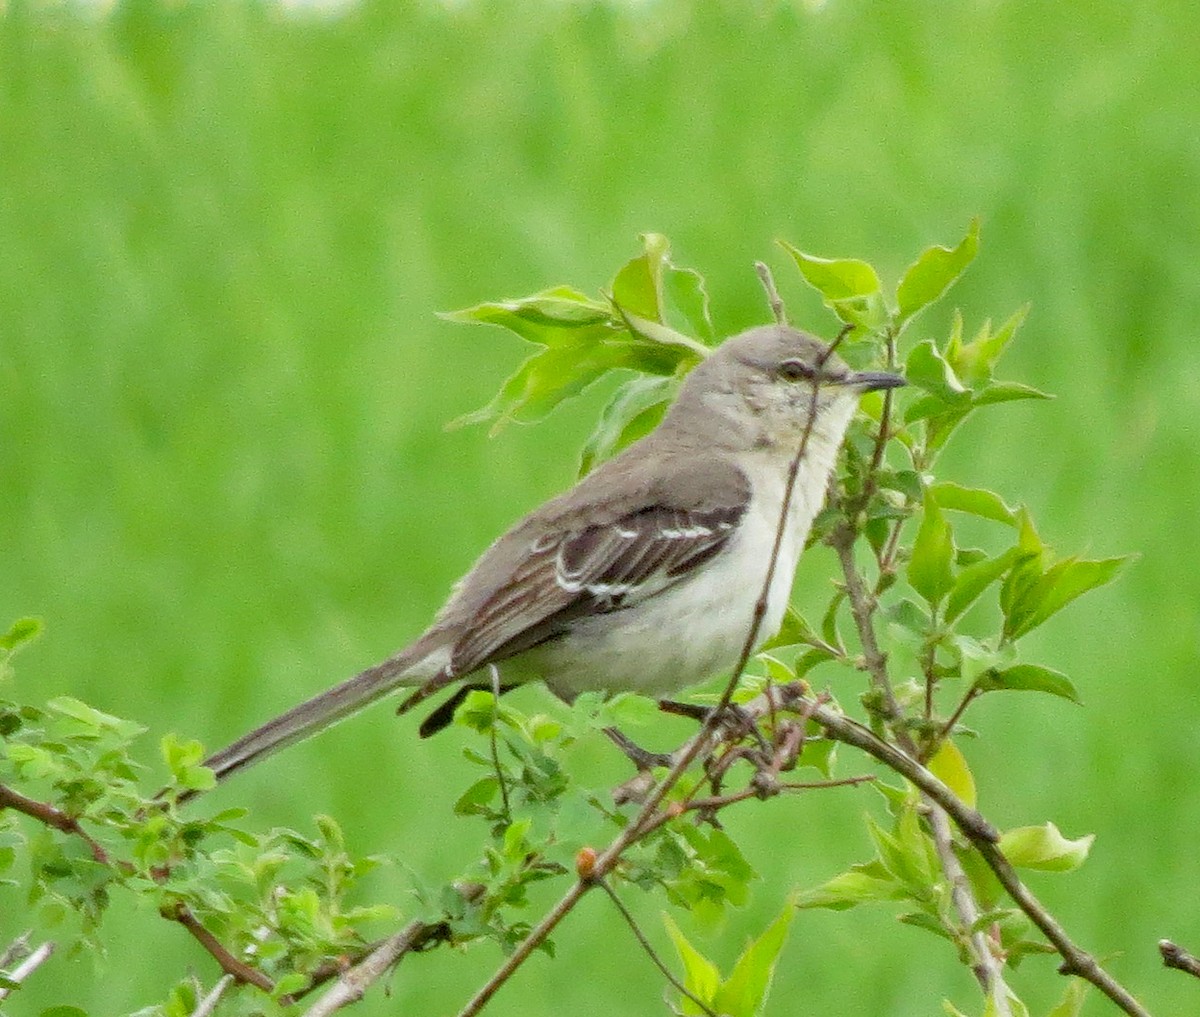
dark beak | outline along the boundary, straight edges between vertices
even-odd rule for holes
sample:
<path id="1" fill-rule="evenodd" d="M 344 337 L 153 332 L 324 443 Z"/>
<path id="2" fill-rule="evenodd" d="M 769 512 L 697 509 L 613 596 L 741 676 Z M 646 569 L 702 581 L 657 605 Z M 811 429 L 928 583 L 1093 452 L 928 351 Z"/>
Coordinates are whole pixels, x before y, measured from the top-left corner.
<path id="1" fill-rule="evenodd" d="M 850 384 L 864 391 L 870 391 L 896 388 L 907 384 L 906 380 L 898 375 L 885 372 L 875 372 L 867 371 L 854 373 L 850 378 Z"/>

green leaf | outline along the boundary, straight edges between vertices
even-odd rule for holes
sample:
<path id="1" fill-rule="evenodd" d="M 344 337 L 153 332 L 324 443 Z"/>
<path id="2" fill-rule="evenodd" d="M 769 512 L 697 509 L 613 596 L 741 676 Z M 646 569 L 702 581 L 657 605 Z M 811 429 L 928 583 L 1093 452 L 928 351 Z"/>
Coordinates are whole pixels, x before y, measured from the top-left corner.
<path id="1" fill-rule="evenodd" d="M 618 271 L 611 288 L 613 302 L 624 311 L 652 322 L 663 323 L 663 272 L 670 246 L 665 236 L 655 233 L 641 234 L 643 254 L 629 261 Z"/>
<path id="2" fill-rule="evenodd" d="M 96 709 L 72 697 L 60 696 L 46 702 L 46 709 L 73 722 L 77 734 L 99 734 L 103 732 L 110 732 L 122 739 L 129 740 L 144 732 L 146 728 L 136 722 L 115 716 Z"/>
<path id="3" fill-rule="evenodd" d="M 604 303 L 596 301 L 569 287 L 563 286 L 538 292 L 530 296 L 513 300 L 489 302 L 439 315 L 446 320 L 464 323 L 490 324 L 508 329 L 527 341 L 550 347 L 571 342 L 575 332 L 600 326 L 613 327 L 611 309 Z"/>
<path id="4" fill-rule="evenodd" d="M 849 909 L 863 903 L 900 899 L 905 895 L 904 888 L 883 865 L 877 862 L 853 867 L 849 870 L 834 877 L 816 889 L 800 894 L 795 906 L 808 909 L 819 908 L 841 911 Z"/>
<path id="5" fill-rule="evenodd" d="M 940 482 L 930 486 L 940 508 L 963 512 L 1010 525 L 1016 525 L 1016 513 L 995 493 L 986 489 L 970 488 L 951 482 Z"/>
<path id="6" fill-rule="evenodd" d="M 1037 870 L 1060 872 L 1072 871 L 1080 867 L 1086 859 L 1094 840 L 1094 835 L 1089 835 L 1073 840 L 1064 837 L 1052 821 L 1043 825 L 1017 828 L 1006 832 L 1002 835 L 998 846 L 1013 866 Z"/>
<path id="7" fill-rule="evenodd" d="M 768 994 L 777 961 L 794 915 L 794 907 L 789 903 L 780 914 L 760 936 L 748 944 L 739 957 L 729 978 L 723 982 L 713 998 L 712 1007 L 716 1012 L 736 1017 L 752 1017 L 760 1011 Z"/>
<path id="8" fill-rule="evenodd" d="M 664 913 L 663 920 L 680 960 L 683 964 L 685 975 L 683 981 L 686 988 L 705 1004 L 710 1004 L 720 984 L 720 975 L 717 967 L 692 946 L 669 914 Z M 702 1012 L 691 1000 L 685 997 L 680 1000 L 681 1012 L 688 1015 L 696 1015 Z"/>
<path id="9" fill-rule="evenodd" d="M 1054 396 L 1026 384 L 1015 382 L 996 382 L 978 392 L 973 397 L 972 402 L 974 406 L 981 406 L 1028 399 L 1051 400 Z"/>
<path id="10" fill-rule="evenodd" d="M 21 647 L 39 637 L 44 629 L 44 623 L 42 619 L 35 617 L 23 617 L 13 622 L 7 632 L 0 636 L 0 650 L 14 653 Z"/>
<path id="11" fill-rule="evenodd" d="M 1037 691 L 1051 694 L 1083 705 L 1077 691 L 1067 676 L 1051 668 L 1032 664 L 1019 664 L 1002 670 L 993 670 L 983 677 L 978 684 L 979 691 L 1018 690 Z"/>
<path id="12" fill-rule="evenodd" d="M 962 330 L 961 316 L 956 313 L 955 324 L 950 340 L 946 347 L 947 357 L 961 378 L 973 389 L 984 387 L 992 381 L 995 365 L 1027 315 L 1029 308 L 1027 304 L 1015 313 L 996 331 L 992 333 L 990 320 L 985 322 L 973 340 L 965 345 L 961 342 Z"/>
<path id="13" fill-rule="evenodd" d="M 1006 617 L 1005 634 L 1011 638 L 1018 638 L 1042 624 L 1065 606 L 1085 593 L 1111 582 L 1123 566 L 1133 559 L 1133 555 L 1101 560 L 1085 560 L 1072 557 L 1056 563 L 1037 579 L 1025 585 L 1014 599 Z"/>
<path id="14" fill-rule="evenodd" d="M 669 305 L 674 308 L 683 319 L 693 335 L 710 346 L 716 338 L 710 315 L 709 298 L 702 275 L 690 269 L 682 269 L 669 265 L 663 274 L 664 294 Z"/>
<path id="15" fill-rule="evenodd" d="M 902 325 L 923 309 L 938 300 L 961 275 L 975 257 L 979 242 L 979 219 L 971 222 L 965 237 L 953 248 L 933 246 L 924 251 L 902 276 L 896 292 L 899 320 Z"/>
<path id="16" fill-rule="evenodd" d="M 453 811 L 457 815 L 487 814 L 491 811 L 489 807 L 492 800 L 496 797 L 499 787 L 496 777 L 488 776 L 478 780 L 467 789 L 454 804 Z"/>
<path id="17" fill-rule="evenodd" d="M 904 372 L 907 382 L 925 391 L 947 405 L 967 405 L 970 400 L 970 394 L 932 340 L 925 340 L 914 346 L 907 358 Z"/>
<path id="18" fill-rule="evenodd" d="M 654 429 L 660 422 L 678 389 L 678 379 L 648 376 L 637 376 L 620 387 L 603 411 L 597 424 L 584 446 L 581 456 L 579 476 L 585 475 L 601 462 L 611 457 Z"/>
<path id="19" fill-rule="evenodd" d="M 1088 994 L 1090 984 L 1080 977 L 1070 977 L 1068 981 L 1062 998 L 1059 1003 L 1047 1013 L 1047 1017 L 1079 1017 L 1082 1012 L 1083 1004 Z"/>
<path id="20" fill-rule="evenodd" d="M 946 739 L 926 765 L 929 771 L 940 780 L 961 800 L 970 808 L 976 808 L 976 786 L 972 774 L 964 756 L 952 741 Z"/>
<path id="21" fill-rule="evenodd" d="M 956 578 L 947 600 L 944 616 L 947 622 L 953 621 L 975 602 L 989 586 L 996 582 L 1012 567 L 1028 555 L 1015 545 L 998 556 L 978 562 L 963 569 Z"/>
<path id="22" fill-rule="evenodd" d="M 856 259 L 828 259 L 806 254 L 784 240 L 779 244 L 792 256 L 806 282 L 821 294 L 826 304 L 845 322 L 870 328 L 882 322 L 885 316 L 881 298 L 881 284 L 875 269 L 867 262 Z"/>
<path id="23" fill-rule="evenodd" d="M 954 559 L 954 545 L 951 529 L 944 517 L 933 494 L 926 492 L 923 513 L 908 567 L 908 580 L 916 592 L 931 605 L 936 606 L 953 586 L 952 564 Z"/>
<path id="24" fill-rule="evenodd" d="M 822 641 L 819 636 L 806 619 L 789 605 L 785 613 L 784 618 L 778 633 L 761 646 L 761 651 L 769 651 L 777 648 L 801 644 L 812 645 Z"/>

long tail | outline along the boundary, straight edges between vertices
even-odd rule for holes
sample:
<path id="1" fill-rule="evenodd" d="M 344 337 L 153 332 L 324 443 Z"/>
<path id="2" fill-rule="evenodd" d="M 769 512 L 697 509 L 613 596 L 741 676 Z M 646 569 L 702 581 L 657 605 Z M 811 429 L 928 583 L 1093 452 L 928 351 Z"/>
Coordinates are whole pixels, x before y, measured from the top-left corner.
<path id="1" fill-rule="evenodd" d="M 280 749 L 305 739 L 366 707 L 401 686 L 414 683 L 413 667 L 424 655 L 420 643 L 414 645 L 299 705 L 255 729 L 204 761 L 204 765 L 213 770 L 219 781 L 262 760 Z M 194 796 L 197 792 L 187 792 L 178 799 L 184 801 Z"/>

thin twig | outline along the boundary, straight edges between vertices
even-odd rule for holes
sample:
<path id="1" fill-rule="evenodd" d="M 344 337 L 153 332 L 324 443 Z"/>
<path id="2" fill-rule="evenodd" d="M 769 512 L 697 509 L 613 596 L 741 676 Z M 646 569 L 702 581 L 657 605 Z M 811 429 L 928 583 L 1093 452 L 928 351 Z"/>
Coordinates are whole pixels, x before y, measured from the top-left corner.
<path id="1" fill-rule="evenodd" d="M 929 811 L 929 819 L 934 845 L 943 871 L 949 881 L 952 901 L 962 923 L 972 957 L 972 970 L 985 994 L 991 999 L 991 1011 L 998 1017 L 1011 1017 L 1010 993 L 1005 980 L 1003 960 L 992 950 L 984 929 L 974 929 L 981 912 L 961 863 L 955 852 L 949 819 L 943 809 L 934 805 Z"/>
<path id="2" fill-rule="evenodd" d="M 784 303 L 779 295 L 770 268 L 763 262 L 757 261 L 754 266 L 766 293 L 769 305 L 776 324 L 787 327 L 788 322 Z"/>
<path id="3" fill-rule="evenodd" d="M 237 984 L 237 980 L 231 974 L 223 974 L 209 992 L 205 994 L 189 1017 L 211 1017 L 226 992 L 232 987 Z"/>
<path id="4" fill-rule="evenodd" d="M 341 975 L 330 989 L 306 1011 L 305 1017 L 326 1017 L 341 1008 L 359 1001 L 363 996 L 367 988 L 382 977 L 408 953 L 419 948 L 429 940 L 437 926 L 414 920 L 397 933 L 386 939 L 353 968 Z"/>
<path id="5" fill-rule="evenodd" d="M 6 970 L 29 955 L 31 951 L 29 944 L 32 934 L 32 930 L 27 930 L 11 942 L 0 955 L 0 971 Z"/>
<path id="6" fill-rule="evenodd" d="M 252 984 L 268 993 L 274 991 L 274 982 L 260 971 L 229 952 L 211 932 L 205 928 L 185 904 L 178 902 L 173 909 L 164 909 L 163 916 L 175 921 L 185 928 L 218 963 L 223 971 L 234 978 L 237 982 Z"/>
<path id="7" fill-rule="evenodd" d="M 903 713 L 896 698 L 888 673 L 886 654 L 881 650 L 875 633 L 872 617 L 876 604 L 874 596 L 868 592 L 854 560 L 854 531 L 848 526 L 843 526 L 834 531 L 830 540 L 841 565 L 847 595 L 862 645 L 864 666 L 871 684 L 882 699 L 887 721 L 899 720 Z M 895 732 L 901 744 L 915 755 L 915 747 L 906 731 Z"/>
<path id="8" fill-rule="evenodd" d="M 1200 978 L 1200 960 L 1170 940 L 1164 939 L 1159 941 L 1158 948 L 1166 967 L 1183 971 L 1195 977 Z"/>
<path id="9" fill-rule="evenodd" d="M 964 695 L 949 718 L 943 725 L 927 750 L 927 757 L 931 756 L 946 739 L 951 736 L 955 727 L 971 703 L 981 694 L 977 684 L 973 684 Z"/>
<path id="10" fill-rule="evenodd" d="M 109 861 L 107 853 L 102 846 L 83 829 L 76 818 L 50 804 L 29 798 L 0 783 L 0 811 L 8 807 L 29 816 L 48 826 L 81 838 L 87 843 L 95 861 L 105 864 Z"/>
<path id="11" fill-rule="evenodd" d="M 9 972 L 6 976 L 9 982 L 19 985 L 51 957 L 57 947 L 53 941 L 46 941 L 26 956 L 20 964 Z M 0 999 L 6 998 L 11 991 L 11 987 L 0 987 Z"/>
<path id="12" fill-rule="evenodd" d="M 489 733 L 489 739 L 491 758 L 495 772 L 501 796 L 503 813 L 506 822 L 511 822 L 511 814 L 507 784 L 500 763 L 497 741 L 497 728 L 499 717 L 501 689 L 499 672 L 497 666 L 493 663 L 488 665 L 490 674 L 493 697 L 493 715 Z"/>
<path id="13" fill-rule="evenodd" d="M 673 987 L 702 1010 L 709 1017 L 719 1017 L 714 1011 L 680 982 L 661 959 L 640 929 L 632 915 L 606 880 L 595 881 L 605 892 L 624 919 L 649 958 Z"/>

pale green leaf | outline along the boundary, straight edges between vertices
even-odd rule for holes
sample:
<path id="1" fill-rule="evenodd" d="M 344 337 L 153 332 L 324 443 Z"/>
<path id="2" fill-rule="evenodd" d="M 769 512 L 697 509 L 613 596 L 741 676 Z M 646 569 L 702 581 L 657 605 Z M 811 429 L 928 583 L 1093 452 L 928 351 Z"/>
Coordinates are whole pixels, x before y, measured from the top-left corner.
<path id="1" fill-rule="evenodd" d="M 663 914 L 663 920 L 680 960 L 683 964 L 685 974 L 683 981 L 685 987 L 699 999 L 707 1004 L 711 1002 L 720 984 L 720 975 L 717 967 L 692 946 L 669 914 Z M 701 1013 L 700 1009 L 690 1000 L 685 997 L 680 1000 L 682 1012 L 688 1015 L 695 1015 Z"/>
<path id="2" fill-rule="evenodd" d="M 670 266 L 665 270 L 663 279 L 664 295 L 669 306 L 676 310 L 696 338 L 709 345 L 713 343 L 715 335 L 710 313 L 709 299 L 703 277 L 693 270 Z"/>
<path id="3" fill-rule="evenodd" d="M 836 910 L 845 910 L 863 903 L 898 899 L 906 895 L 903 886 L 881 864 L 871 867 L 857 866 L 832 878 L 820 887 L 802 894 L 797 899 L 797 907 Z"/>
<path id="4" fill-rule="evenodd" d="M 965 757 L 952 741 L 945 740 L 927 764 L 927 768 L 937 777 L 962 801 L 970 808 L 975 808 L 977 802 L 975 781 Z"/>
<path id="5" fill-rule="evenodd" d="M 1066 872 L 1079 868 L 1086 859 L 1095 837 L 1088 835 L 1072 840 L 1064 837 L 1053 822 L 1042 825 L 1017 828 L 1006 832 L 1002 835 L 998 846 L 1010 863 L 1016 867 L 1045 871 Z"/>
<path id="6" fill-rule="evenodd" d="M 1101 560 L 1085 560 L 1072 557 L 1055 564 L 1034 581 L 1025 585 L 1014 599 L 1006 617 L 1006 634 L 1011 638 L 1018 638 L 1040 625 L 1081 595 L 1112 581 L 1123 566 L 1133 559 L 1131 555 Z"/>
<path id="7" fill-rule="evenodd" d="M 1054 396 L 1028 385 L 1017 382 L 995 382 L 972 395 L 972 403 L 975 407 L 1006 402 L 1030 399 L 1050 400 Z"/>
<path id="8" fill-rule="evenodd" d="M 946 621 L 952 621 L 970 607 L 987 588 L 997 581 L 1018 562 L 1027 556 L 1019 547 L 1014 546 L 998 556 L 978 562 L 963 569 L 958 575 L 948 597 L 944 614 Z"/>
<path id="9" fill-rule="evenodd" d="M 780 241 L 781 246 L 792 256 L 806 282 L 821 294 L 825 302 L 844 322 L 869 329 L 883 322 L 886 316 L 881 293 L 881 285 L 875 269 L 869 263 L 856 259 L 827 259 L 807 254 L 787 242 Z"/>
<path id="10" fill-rule="evenodd" d="M 949 406 L 969 404 L 970 394 L 932 340 L 924 340 L 916 345 L 910 352 L 905 365 L 905 377 L 908 383 L 927 392 Z"/>
<path id="11" fill-rule="evenodd" d="M 760 1011 L 769 991 L 778 958 L 785 941 L 794 913 L 794 907 L 789 903 L 781 913 L 761 935 L 749 943 L 738 959 L 730 976 L 721 985 L 713 998 L 712 1007 L 716 1012 L 734 1017 L 752 1017 Z"/>
<path id="12" fill-rule="evenodd" d="M 37 638 L 42 633 L 44 626 L 42 619 L 34 617 L 23 617 L 13 622 L 5 633 L 0 636 L 0 651 L 16 652 L 20 647 Z"/>
<path id="13" fill-rule="evenodd" d="M 985 322 L 971 343 L 961 344 L 961 317 L 956 317 L 956 330 L 946 348 L 948 359 L 965 382 L 973 389 L 984 386 L 992 379 L 995 365 L 1027 315 L 1030 308 L 1026 305 L 1013 314 L 1000 328 L 993 332 L 990 321 Z"/>
<path id="14" fill-rule="evenodd" d="M 1091 985 L 1083 979 L 1078 977 L 1073 977 L 1068 980 L 1063 996 L 1058 1004 L 1047 1013 L 1046 1017 L 1080 1017 L 1085 999 L 1086 999 Z"/>
<path id="15" fill-rule="evenodd" d="M 602 412 L 598 421 L 582 450 L 579 475 L 583 476 L 601 462 L 613 456 L 632 443 L 650 432 L 658 425 L 678 390 L 678 379 L 639 375 L 624 383 L 617 391 Z"/>
<path id="16" fill-rule="evenodd" d="M 972 221 L 966 235 L 954 248 L 935 246 L 926 249 L 905 272 L 897 288 L 896 298 L 900 323 L 906 322 L 923 309 L 938 300 L 967 268 L 977 253 L 979 241 L 979 220 Z"/>
<path id="17" fill-rule="evenodd" d="M 611 291 L 613 302 L 625 312 L 655 323 L 663 323 L 663 271 L 667 261 L 669 243 L 663 235 L 655 233 L 641 234 L 643 253 L 626 263 L 618 272 L 612 283 Z"/>
<path id="18" fill-rule="evenodd" d="M 920 596 L 932 605 L 937 605 L 952 587 L 954 580 L 952 570 L 954 547 L 951 529 L 944 517 L 932 493 L 927 492 L 922 516 L 908 568 L 908 581 Z"/>
<path id="19" fill-rule="evenodd" d="M 965 487 L 952 482 L 940 482 L 930 486 L 940 508 L 963 512 L 1010 525 L 1016 524 L 1016 512 L 1003 502 L 1000 496 L 989 490 Z"/>

